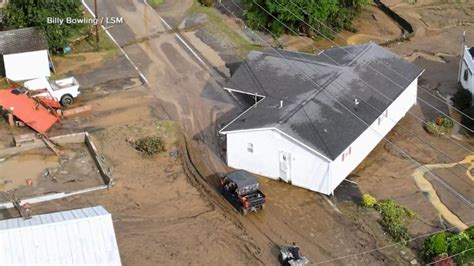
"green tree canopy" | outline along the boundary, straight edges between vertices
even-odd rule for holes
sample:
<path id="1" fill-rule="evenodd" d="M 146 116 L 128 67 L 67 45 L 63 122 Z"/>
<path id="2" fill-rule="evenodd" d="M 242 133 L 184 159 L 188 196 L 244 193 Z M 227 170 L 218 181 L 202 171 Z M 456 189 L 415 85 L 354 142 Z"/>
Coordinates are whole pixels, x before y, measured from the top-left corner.
<path id="1" fill-rule="evenodd" d="M 317 35 L 331 38 L 335 36 L 333 31 L 338 31 L 342 29 L 353 30 L 351 23 L 363 6 L 367 4 L 369 0 L 243 0 L 246 7 L 245 17 L 250 27 L 260 30 L 269 29 L 276 35 L 279 36 L 285 33 L 293 34 L 293 31 L 299 34 L 304 34 L 310 37 Z M 285 25 L 291 29 L 287 29 Z"/>
<path id="2" fill-rule="evenodd" d="M 72 38 L 78 34 L 84 26 L 83 24 L 66 24 L 66 17 L 77 18 L 83 18 L 81 0 L 10 0 L 4 12 L 4 22 L 7 28 L 13 29 L 37 26 L 41 27 L 45 30 L 49 44 L 50 50 L 54 52 L 68 45 Z M 64 23 L 60 25 L 57 23 L 48 23 L 48 18 L 59 18 L 64 19 Z"/>

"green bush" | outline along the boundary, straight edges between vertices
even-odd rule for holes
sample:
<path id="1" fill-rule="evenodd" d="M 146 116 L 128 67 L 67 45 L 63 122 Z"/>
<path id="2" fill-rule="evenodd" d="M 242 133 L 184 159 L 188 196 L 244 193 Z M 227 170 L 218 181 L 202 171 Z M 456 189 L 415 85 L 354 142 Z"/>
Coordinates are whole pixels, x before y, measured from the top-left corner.
<path id="1" fill-rule="evenodd" d="M 471 237 L 474 231 L 474 227 L 470 227 L 463 232 L 458 234 L 449 234 L 444 232 L 436 234 L 428 238 L 424 241 L 421 253 L 425 262 L 429 263 L 443 257 L 451 256 L 457 265 L 466 265 L 471 262 L 474 262 L 474 239 Z"/>
<path id="2" fill-rule="evenodd" d="M 438 116 L 434 121 L 430 121 L 426 122 L 425 126 L 426 130 L 430 133 L 438 136 L 442 136 L 446 135 L 450 133 L 454 125 L 453 121 L 449 118 L 444 116 Z"/>
<path id="3" fill-rule="evenodd" d="M 146 154 L 151 156 L 152 155 L 165 151 L 165 144 L 163 140 L 160 137 L 156 136 L 148 136 L 150 137 L 145 137 L 136 141 L 133 142 L 135 149 Z"/>
<path id="4" fill-rule="evenodd" d="M 408 220 L 414 217 L 415 215 L 412 211 L 395 203 L 395 201 L 391 199 L 387 199 L 378 203 L 374 205 L 375 209 L 381 213 L 381 218 L 379 222 L 387 233 L 391 236 L 394 241 L 399 242 L 407 241 L 409 238 L 408 230 L 407 228 Z"/>
<path id="5" fill-rule="evenodd" d="M 208 7 L 212 7 L 214 4 L 215 0 L 198 0 L 200 4 L 201 4 Z"/>
<path id="6" fill-rule="evenodd" d="M 443 116 L 438 116 L 435 121 L 437 125 L 447 129 L 452 129 L 454 125 L 452 120 L 450 118 Z"/>
<path id="7" fill-rule="evenodd" d="M 470 107 L 472 103 L 472 95 L 470 91 L 465 89 L 461 87 L 459 87 L 459 88 L 455 94 L 454 93 L 453 100 L 454 106 L 460 110 L 464 110 Z"/>
<path id="8" fill-rule="evenodd" d="M 337 0 L 281 0 L 277 1 L 259 0 L 242 0 L 245 7 L 244 15 L 248 25 L 253 29 L 261 30 L 270 29 L 274 35 L 280 36 L 285 33 L 294 35 L 303 34 L 311 38 L 319 36 L 321 37 L 334 38 L 336 32 L 343 29 L 354 30 L 352 22 L 366 5 L 370 4 L 370 1 L 364 0 L 339 1 Z"/>
<path id="9" fill-rule="evenodd" d="M 367 208 L 372 208 L 377 202 L 378 201 L 374 197 L 369 194 L 363 194 L 362 197 L 362 205 Z"/>
<path id="10" fill-rule="evenodd" d="M 448 256 L 454 256 L 454 261 L 459 265 L 464 265 L 470 262 L 474 262 L 474 242 L 464 233 L 448 236 L 447 240 L 448 244 Z"/>
<path id="11" fill-rule="evenodd" d="M 463 232 L 470 238 L 470 239 L 474 241 L 474 226 L 472 226 L 470 227 Z"/>
<path id="12" fill-rule="evenodd" d="M 425 240 L 423 244 L 422 251 L 421 251 L 423 258 L 426 262 L 431 262 L 432 258 L 440 256 L 445 256 L 448 252 L 448 246 L 447 237 L 448 237 L 447 233 L 443 232 L 433 235 Z"/>

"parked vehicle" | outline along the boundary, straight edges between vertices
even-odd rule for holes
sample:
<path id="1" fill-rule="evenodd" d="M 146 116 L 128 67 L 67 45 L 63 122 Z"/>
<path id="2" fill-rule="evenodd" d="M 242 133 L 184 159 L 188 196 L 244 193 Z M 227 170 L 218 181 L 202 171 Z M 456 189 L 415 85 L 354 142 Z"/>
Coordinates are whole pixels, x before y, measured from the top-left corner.
<path id="1" fill-rule="evenodd" d="M 40 96 L 41 97 L 49 98 L 60 103 L 63 106 L 67 106 L 71 105 L 76 97 L 80 94 L 78 81 L 73 77 L 71 77 L 59 80 L 52 80 L 45 77 L 27 81 L 24 83 L 24 87 L 33 92 L 33 96 L 36 97 Z"/>
<path id="2" fill-rule="evenodd" d="M 222 193 L 232 205 L 240 211 L 243 216 L 247 215 L 251 211 L 255 211 L 264 209 L 266 200 L 264 195 L 259 189 L 259 183 L 255 175 L 243 170 L 238 170 L 227 174 L 221 179 L 221 189 Z"/>
<path id="3" fill-rule="evenodd" d="M 304 266 L 308 264 L 309 264 L 309 260 L 305 257 L 301 255 L 300 248 L 294 243 L 291 245 L 284 245 L 280 247 L 280 253 L 279 258 L 281 265 L 300 266 Z"/>

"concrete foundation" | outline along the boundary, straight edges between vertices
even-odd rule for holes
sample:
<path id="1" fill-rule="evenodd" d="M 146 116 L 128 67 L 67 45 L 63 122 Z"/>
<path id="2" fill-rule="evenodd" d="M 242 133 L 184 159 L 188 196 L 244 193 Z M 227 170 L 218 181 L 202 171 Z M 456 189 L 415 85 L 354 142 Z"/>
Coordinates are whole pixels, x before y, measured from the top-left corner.
<path id="1" fill-rule="evenodd" d="M 75 191 L 68 191 L 48 194 L 29 198 L 19 199 L 21 205 L 28 203 L 30 204 L 42 202 L 80 194 L 103 189 L 111 188 L 113 184 L 113 179 L 110 171 L 106 168 L 104 160 L 90 136 L 88 132 L 83 132 L 79 133 L 75 133 L 66 135 L 62 135 L 48 138 L 54 143 L 59 145 L 78 144 L 84 143 L 90 155 L 95 163 L 104 183 L 103 185 L 88 188 Z M 34 149 L 43 148 L 48 148 L 41 138 L 36 138 L 34 139 L 30 139 L 26 142 L 18 143 L 16 147 L 0 150 L 0 159 L 6 157 L 29 151 Z M 9 202 L 0 203 L 0 209 L 13 208 L 13 203 Z"/>

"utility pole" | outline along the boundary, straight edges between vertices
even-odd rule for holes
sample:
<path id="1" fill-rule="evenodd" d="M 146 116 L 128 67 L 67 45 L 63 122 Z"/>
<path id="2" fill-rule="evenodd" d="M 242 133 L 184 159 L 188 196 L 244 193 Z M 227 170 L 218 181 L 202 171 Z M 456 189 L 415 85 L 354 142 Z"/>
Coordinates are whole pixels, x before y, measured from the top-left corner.
<path id="1" fill-rule="evenodd" d="M 96 49 L 99 50 L 99 19 L 98 15 L 97 0 L 94 0 L 94 8 L 95 18 L 97 22 L 95 26 L 96 40 Z"/>

